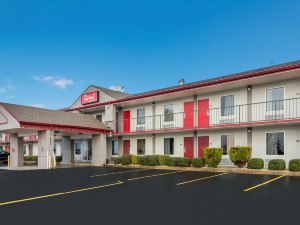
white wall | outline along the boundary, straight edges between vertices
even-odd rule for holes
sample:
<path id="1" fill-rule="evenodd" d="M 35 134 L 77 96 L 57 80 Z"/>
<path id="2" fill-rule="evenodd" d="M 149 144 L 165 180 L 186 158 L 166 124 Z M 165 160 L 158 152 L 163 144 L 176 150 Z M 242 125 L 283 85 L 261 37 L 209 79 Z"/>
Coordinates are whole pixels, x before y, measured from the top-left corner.
<path id="1" fill-rule="evenodd" d="M 280 126 L 257 127 L 253 127 L 252 133 L 253 147 L 252 145 L 253 149 L 252 157 L 257 157 L 265 159 L 284 159 L 288 161 L 288 160 L 296 158 L 300 158 L 300 125 L 293 125 L 287 126 L 289 125 L 283 126 L 284 125 Z M 284 132 L 285 134 L 284 147 L 284 155 L 267 155 L 266 152 L 266 133 L 270 133 L 268 132 Z"/>

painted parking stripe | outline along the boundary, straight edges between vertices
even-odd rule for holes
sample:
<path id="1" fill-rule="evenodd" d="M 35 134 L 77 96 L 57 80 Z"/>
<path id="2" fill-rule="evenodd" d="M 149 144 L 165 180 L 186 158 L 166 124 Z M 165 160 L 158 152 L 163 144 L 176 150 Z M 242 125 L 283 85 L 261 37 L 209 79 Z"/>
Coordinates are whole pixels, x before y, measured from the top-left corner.
<path id="1" fill-rule="evenodd" d="M 215 175 L 214 175 L 200 178 L 187 181 L 175 184 L 178 186 L 190 183 L 199 181 L 204 180 L 210 179 L 216 177 L 228 174 L 229 173 L 223 173 Z"/>
<path id="2" fill-rule="evenodd" d="M 125 171 L 115 172 L 103 174 L 98 174 L 90 176 L 91 178 L 96 177 L 106 176 L 111 175 L 120 174 L 133 172 L 144 171 L 151 170 L 149 169 L 141 169 L 137 170 L 131 170 Z"/>
<path id="3" fill-rule="evenodd" d="M 262 183 L 246 189 L 242 191 L 247 192 L 260 187 L 268 184 L 275 181 L 280 179 L 286 176 L 284 175 L 280 175 L 282 176 L 279 176 L 275 178 Z"/>
<path id="4" fill-rule="evenodd" d="M 119 185 L 123 184 L 123 182 L 119 181 L 118 182 L 110 184 L 105 185 L 97 186 L 86 188 L 69 191 L 65 192 L 61 192 L 52 194 L 45 195 L 34 197 L 22 199 L 12 201 L 4 202 L 0 203 L 0 207 L 2 206 L 19 203 L 30 201 L 38 200 L 41 199 L 53 197 L 65 195 L 68 195 L 76 193 L 89 191 L 97 189 L 99 189 L 107 187 Z"/>
<path id="5" fill-rule="evenodd" d="M 184 171 L 176 171 L 174 172 L 162 173 L 158 174 L 143 176 L 141 177 L 131 178 L 127 180 L 130 181 L 142 179 L 154 177 L 168 175 L 182 172 L 186 172 Z"/>

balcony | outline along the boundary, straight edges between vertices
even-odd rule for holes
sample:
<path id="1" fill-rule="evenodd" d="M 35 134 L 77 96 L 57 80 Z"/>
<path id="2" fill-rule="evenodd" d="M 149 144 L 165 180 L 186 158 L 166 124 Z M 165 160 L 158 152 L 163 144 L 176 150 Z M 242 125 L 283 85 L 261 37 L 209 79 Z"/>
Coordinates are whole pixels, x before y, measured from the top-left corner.
<path id="1" fill-rule="evenodd" d="M 162 115 L 158 115 L 140 118 L 130 118 L 130 120 L 112 121 L 108 123 L 108 126 L 115 130 L 114 134 L 145 133 L 182 130 L 192 130 L 216 128 L 227 127 L 246 126 L 250 126 L 279 123 L 289 123 L 300 122 L 300 98 L 294 98 L 292 99 L 288 99 L 277 101 L 273 101 L 239 105 L 229 107 L 217 108 L 210 108 L 206 110 L 200 110 L 188 112 L 184 112 Z"/>

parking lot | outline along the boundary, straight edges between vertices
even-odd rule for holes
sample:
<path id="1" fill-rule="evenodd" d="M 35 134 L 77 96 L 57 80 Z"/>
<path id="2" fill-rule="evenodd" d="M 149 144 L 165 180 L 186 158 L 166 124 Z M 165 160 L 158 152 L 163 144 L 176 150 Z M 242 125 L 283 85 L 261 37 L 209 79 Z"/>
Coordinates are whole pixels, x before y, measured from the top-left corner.
<path id="1" fill-rule="evenodd" d="M 180 171 L 130 169 L 95 167 L 87 167 L 83 168 L 70 168 L 50 170 L 22 171 L 0 171 L 0 217 L 3 224 L 102 224 L 222 224 L 283 224 L 298 222 L 300 178 L 274 176 Z"/>

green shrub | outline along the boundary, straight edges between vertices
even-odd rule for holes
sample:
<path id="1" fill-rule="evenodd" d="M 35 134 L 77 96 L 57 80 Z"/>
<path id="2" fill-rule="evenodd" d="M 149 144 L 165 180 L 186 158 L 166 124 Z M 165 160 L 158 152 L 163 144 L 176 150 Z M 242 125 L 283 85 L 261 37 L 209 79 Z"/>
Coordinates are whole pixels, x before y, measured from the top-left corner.
<path id="1" fill-rule="evenodd" d="M 146 156 L 148 157 L 147 164 L 147 165 L 151 166 L 155 166 L 159 165 L 158 158 L 158 156 L 156 155 L 148 155 L 150 156 Z"/>
<path id="2" fill-rule="evenodd" d="M 123 155 L 121 158 L 121 164 L 124 165 L 130 165 L 132 163 L 131 159 L 131 155 Z"/>
<path id="3" fill-rule="evenodd" d="M 37 162 L 38 160 L 38 156 L 24 156 L 24 161 L 33 161 Z"/>
<path id="4" fill-rule="evenodd" d="M 133 155 L 131 157 L 132 164 L 136 165 L 140 165 L 141 161 L 141 156 Z"/>
<path id="5" fill-rule="evenodd" d="M 179 158 L 177 157 L 170 157 L 168 160 L 168 166 L 174 166 L 174 167 L 178 165 L 177 163 Z"/>
<path id="6" fill-rule="evenodd" d="M 199 168 L 204 167 L 205 163 L 203 158 L 193 158 L 191 164 L 192 162 L 192 166 L 195 167 Z"/>
<path id="7" fill-rule="evenodd" d="M 170 158 L 170 156 L 166 155 L 159 155 L 158 158 L 159 165 L 168 165 L 168 162 Z"/>
<path id="8" fill-rule="evenodd" d="M 56 156 L 56 162 L 62 162 L 62 156 Z"/>
<path id="9" fill-rule="evenodd" d="M 286 169 L 286 165 L 285 160 L 281 159 L 272 159 L 274 160 L 270 160 L 268 165 L 268 169 L 271 170 L 284 170 Z"/>
<path id="10" fill-rule="evenodd" d="M 247 168 L 250 169 L 263 169 L 264 167 L 264 160 L 260 158 L 252 158 L 248 161 Z"/>
<path id="11" fill-rule="evenodd" d="M 236 165 L 240 168 L 244 167 L 247 163 L 251 157 L 251 147 L 244 146 L 240 146 L 238 147 L 231 147 L 229 153 L 230 160 Z"/>
<path id="12" fill-rule="evenodd" d="M 113 158 L 113 160 L 114 164 L 121 164 L 121 157 L 117 157 Z"/>
<path id="13" fill-rule="evenodd" d="M 208 167 L 214 167 L 214 168 L 218 166 L 222 158 L 223 153 L 223 149 L 221 148 L 205 148 L 203 151 L 204 159 Z"/>
<path id="14" fill-rule="evenodd" d="M 177 161 L 176 165 L 180 167 L 190 167 L 191 165 L 192 158 L 191 160 L 191 158 L 187 158 L 181 157 L 177 159 Z"/>
<path id="15" fill-rule="evenodd" d="M 294 160 L 290 160 L 289 163 L 289 170 L 294 172 L 299 171 L 300 171 L 300 159 L 292 159 Z"/>
<path id="16" fill-rule="evenodd" d="M 142 156 L 140 160 L 140 165 L 148 165 L 148 157 L 146 156 Z"/>

